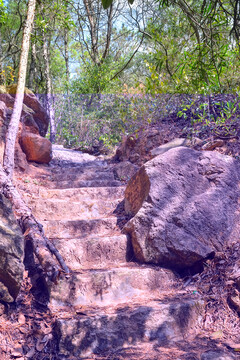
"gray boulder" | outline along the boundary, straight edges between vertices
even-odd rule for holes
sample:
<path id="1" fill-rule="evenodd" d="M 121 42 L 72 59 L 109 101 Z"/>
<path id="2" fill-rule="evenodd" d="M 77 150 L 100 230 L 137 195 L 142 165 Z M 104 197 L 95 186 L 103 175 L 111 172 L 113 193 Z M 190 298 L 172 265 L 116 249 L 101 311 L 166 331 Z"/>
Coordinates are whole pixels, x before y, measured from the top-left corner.
<path id="1" fill-rule="evenodd" d="M 125 211 L 132 217 L 125 227 L 125 232 L 130 234 L 135 255 L 140 262 L 153 263 L 179 270 L 190 267 L 214 254 L 215 251 L 221 251 L 225 243 L 230 240 L 238 240 L 239 228 L 239 164 L 236 159 L 214 152 L 201 152 L 183 147 L 179 147 L 170 150 L 163 154 L 156 157 L 142 166 L 138 172 L 132 177 L 125 192 Z"/>
<path id="2" fill-rule="evenodd" d="M 15 300 L 19 292 L 23 276 L 24 267 L 23 263 L 24 247 L 24 242 L 21 231 L 16 221 L 12 212 L 10 203 L 2 196 L 0 196 L 0 301 L 12 302 Z"/>

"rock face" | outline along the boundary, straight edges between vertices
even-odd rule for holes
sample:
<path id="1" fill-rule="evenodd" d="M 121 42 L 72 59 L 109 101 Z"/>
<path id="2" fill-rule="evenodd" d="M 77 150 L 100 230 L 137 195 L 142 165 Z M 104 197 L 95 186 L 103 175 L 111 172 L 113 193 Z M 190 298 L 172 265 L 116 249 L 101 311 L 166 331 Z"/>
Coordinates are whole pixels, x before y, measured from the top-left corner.
<path id="1" fill-rule="evenodd" d="M 136 173 L 139 168 L 139 167 L 134 164 L 128 161 L 124 161 L 119 163 L 114 167 L 114 174 L 116 179 L 119 179 L 123 181 L 127 181 L 131 179 L 132 176 Z"/>
<path id="2" fill-rule="evenodd" d="M 14 301 L 18 294 L 23 276 L 24 267 L 23 262 L 24 241 L 22 235 L 20 228 L 19 228 L 11 210 L 10 203 L 4 198 L 0 195 L 0 300 L 3 301 L 10 302 Z"/>
<path id="3" fill-rule="evenodd" d="M 51 142 L 47 139 L 40 136 L 40 135 L 28 132 L 26 132 L 22 134 L 21 139 L 21 146 L 23 150 L 26 155 L 28 161 L 34 161 L 40 163 L 48 163 L 51 161 L 52 155 L 52 147 Z"/>
<path id="4" fill-rule="evenodd" d="M 152 157 L 153 157 L 164 154 L 164 153 L 173 148 L 180 147 L 180 146 L 189 147 L 193 147 L 201 145 L 204 142 L 200 139 L 196 138 L 191 139 L 181 138 L 176 138 L 171 141 L 156 148 L 155 148 L 150 152 Z M 211 150 L 213 149 L 208 149 Z"/>
<path id="5" fill-rule="evenodd" d="M 142 165 L 146 160 L 151 160 L 150 150 L 166 142 L 165 135 L 160 129 L 156 128 L 151 128 L 144 131 L 140 131 L 138 135 L 134 134 L 128 136 L 124 136 L 120 145 L 116 151 L 115 160 L 120 161 L 129 161 L 134 164 L 138 165 Z M 175 136 L 173 135 L 170 137 L 172 138 Z"/>
<path id="6" fill-rule="evenodd" d="M 133 217 L 125 226 L 125 231 L 130 234 L 135 256 L 141 262 L 153 263 L 179 270 L 190 267 L 212 255 L 216 251 L 220 251 L 228 240 L 238 239 L 239 213 L 239 166 L 237 161 L 230 157 L 214 152 L 200 152 L 183 147 L 179 147 L 170 150 L 143 165 L 130 181 L 125 192 L 125 211 Z"/>
<path id="7" fill-rule="evenodd" d="M 38 149 L 40 146 L 40 142 L 42 142 L 41 149 L 42 147 L 46 148 L 46 140 L 42 137 L 46 135 L 49 123 L 49 119 L 47 113 L 40 103 L 35 95 L 29 90 L 25 88 L 24 101 L 23 108 L 21 116 L 21 123 L 19 128 L 18 139 L 16 146 L 15 152 L 16 162 L 16 166 L 22 170 L 26 170 L 28 166 L 25 154 L 24 155 L 25 149 L 20 147 L 19 142 L 21 142 L 22 138 L 26 133 L 38 135 Z M 2 163 L 4 148 L 4 141 L 9 121 L 11 116 L 14 103 L 14 99 L 16 91 L 16 85 L 12 85 L 12 86 L 8 88 L 8 93 L 1 92 L 0 97 L 0 160 Z M 51 160 L 51 151 L 50 149 L 47 163 Z M 36 160 L 31 160 L 41 162 L 42 152 L 38 156 L 39 159 L 40 157 L 40 161 Z M 29 161 L 30 156 L 26 154 Z M 33 159 L 37 158 L 34 154 Z M 36 155 L 36 149 L 35 152 Z"/>
<path id="8" fill-rule="evenodd" d="M 29 89 L 25 88 L 24 98 L 23 103 L 26 106 L 22 108 L 24 112 L 25 110 L 25 113 L 30 113 L 33 117 L 34 120 L 37 125 L 41 136 L 45 136 L 46 135 L 49 123 L 49 119 L 47 113 L 34 94 Z M 14 84 L 8 87 L 8 93 L 7 95 L 12 97 L 14 103 L 14 99 L 16 92 L 17 85 L 15 84 Z"/>
<path id="9" fill-rule="evenodd" d="M 41 136 L 45 136 L 47 132 L 49 123 L 49 119 L 47 114 L 35 95 L 33 93 L 27 94 L 25 92 L 24 97 L 24 104 L 33 111 L 32 115 L 34 120 L 37 125 Z"/>

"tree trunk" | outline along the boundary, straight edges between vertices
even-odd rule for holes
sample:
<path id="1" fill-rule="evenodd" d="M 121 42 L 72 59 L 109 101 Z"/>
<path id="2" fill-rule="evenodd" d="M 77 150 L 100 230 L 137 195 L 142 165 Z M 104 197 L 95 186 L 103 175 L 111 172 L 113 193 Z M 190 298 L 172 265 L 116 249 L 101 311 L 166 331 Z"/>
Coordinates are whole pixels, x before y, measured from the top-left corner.
<path id="1" fill-rule="evenodd" d="M 2 41 L 1 30 L 0 33 L 0 85 L 4 85 L 5 81 L 4 82 L 3 69 L 2 59 L 3 55 L 2 46 Z"/>
<path id="2" fill-rule="evenodd" d="M 15 144 L 18 131 L 19 125 L 22 109 L 26 77 L 27 65 L 29 49 L 31 32 L 35 14 L 36 0 L 29 0 L 28 7 L 28 11 L 26 23 L 23 34 L 22 47 L 20 61 L 17 87 L 14 105 L 13 110 L 6 137 L 5 149 L 4 154 L 4 169 L 7 174 L 12 178 L 13 171 L 14 167 L 14 158 Z"/>
<path id="3" fill-rule="evenodd" d="M 34 85 L 35 85 L 37 69 L 36 66 L 36 47 L 35 43 L 32 43 L 31 54 L 31 60 L 29 72 L 28 87 L 30 89 L 34 91 L 35 91 Z"/>
<path id="4" fill-rule="evenodd" d="M 7 133 L 6 137 L 3 166 L 0 163 L 0 183 L 2 192 L 10 201 L 12 205 L 13 211 L 22 229 L 26 240 L 31 241 L 33 250 L 39 261 L 45 273 L 51 281 L 55 281 L 61 272 L 61 266 L 65 272 L 70 272 L 69 271 L 60 255 L 57 251 L 45 236 L 41 225 L 34 217 L 31 211 L 27 206 L 18 191 L 14 186 L 12 182 L 12 178 L 14 167 L 14 154 L 15 146 L 23 104 L 27 65 L 31 31 L 35 12 L 36 0 L 29 0 L 28 7 L 28 12 L 27 19 L 23 34 L 22 47 L 20 62 L 17 88 L 13 111 Z M 57 260 L 52 257 L 52 253 L 56 256 Z"/>
<path id="5" fill-rule="evenodd" d="M 66 69 L 66 73 L 67 89 L 67 93 L 69 93 L 69 89 L 68 91 L 70 78 L 69 63 L 69 56 L 68 39 L 68 30 L 65 26 L 64 31 L 64 57 Z"/>
<path id="6" fill-rule="evenodd" d="M 55 113 L 53 105 L 52 86 L 50 72 L 50 66 L 49 57 L 48 46 L 45 34 L 43 29 L 42 33 L 43 43 L 43 54 L 45 65 L 45 70 L 47 93 L 46 95 L 47 109 L 50 120 L 50 140 L 53 144 L 55 142 L 56 132 L 55 117 Z"/>

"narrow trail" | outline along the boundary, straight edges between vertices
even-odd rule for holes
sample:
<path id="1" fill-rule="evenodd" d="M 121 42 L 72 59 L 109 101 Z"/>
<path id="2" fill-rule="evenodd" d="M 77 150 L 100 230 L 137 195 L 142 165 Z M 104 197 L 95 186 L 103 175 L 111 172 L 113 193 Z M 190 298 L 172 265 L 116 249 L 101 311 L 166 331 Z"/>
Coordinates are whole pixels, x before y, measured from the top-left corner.
<path id="1" fill-rule="evenodd" d="M 58 283 L 51 286 L 48 296 L 50 310 L 55 319 L 54 338 L 57 343 L 57 359 L 178 359 L 187 359 L 188 347 L 201 327 L 203 312 L 203 303 L 199 294 L 182 288 L 180 279 L 172 271 L 155 266 L 138 264 L 134 260 L 130 240 L 121 230 L 126 219 L 124 215 L 123 204 L 125 185 L 114 178 L 114 164 L 107 160 L 71 150 L 64 149 L 60 146 L 54 146 L 54 156 L 50 166 L 31 165 L 31 171 L 19 183 L 25 198 L 37 219 L 43 224 L 46 234 L 60 252 L 71 270 L 71 274 L 66 277 L 63 273 Z M 201 350 L 197 350 L 199 357 Z M 181 346 L 175 345 L 181 342 Z"/>

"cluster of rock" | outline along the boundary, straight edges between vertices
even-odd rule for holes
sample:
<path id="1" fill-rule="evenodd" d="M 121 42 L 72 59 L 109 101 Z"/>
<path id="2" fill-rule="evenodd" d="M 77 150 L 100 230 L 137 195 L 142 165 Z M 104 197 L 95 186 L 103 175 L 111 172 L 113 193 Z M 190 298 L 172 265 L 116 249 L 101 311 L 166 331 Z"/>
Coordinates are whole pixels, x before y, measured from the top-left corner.
<path id="1" fill-rule="evenodd" d="M 176 135 L 182 132 L 182 128 L 167 126 L 165 123 L 164 131 L 157 127 L 152 127 L 144 131 L 140 130 L 138 134 L 132 134 L 127 136 L 123 136 L 120 146 L 117 148 L 114 160 L 118 163 L 115 167 L 115 173 L 117 178 L 121 180 L 129 181 L 138 168 L 155 156 L 163 154 L 170 149 L 182 146 L 191 148 L 197 150 L 211 151 L 215 149 L 219 150 L 220 149 L 224 152 L 226 151 L 225 146 L 225 141 L 221 139 L 201 139 L 193 136 L 191 139 L 175 137 Z"/>
<path id="2" fill-rule="evenodd" d="M 23 108 L 21 118 L 21 123 L 19 128 L 18 139 L 16 146 L 16 163 L 19 168 L 26 171 L 27 165 L 27 161 L 34 161 L 40 163 L 49 163 L 52 156 L 52 147 L 50 141 L 44 137 L 48 131 L 49 119 L 47 113 L 34 94 L 30 90 L 25 89 Z M 12 85 L 7 90 L 1 87 L 0 92 L 0 158 L 1 162 L 2 160 L 4 149 L 4 141 L 9 121 L 11 116 L 14 103 L 14 99 L 16 95 L 16 85 Z"/>
<path id="3" fill-rule="evenodd" d="M 213 139 L 209 141 L 203 141 L 196 138 L 191 140 L 180 138 L 176 138 L 159 146 L 154 147 L 155 141 L 159 142 L 159 132 L 154 139 L 150 133 L 150 141 L 148 145 L 148 157 L 145 156 L 145 162 L 141 163 L 139 154 L 145 154 L 144 144 L 148 140 L 148 136 L 143 139 L 137 139 L 133 136 L 125 137 L 117 151 L 115 159 L 120 161 L 115 168 L 116 176 L 128 181 L 124 199 L 125 212 L 129 215 L 130 219 L 123 229 L 130 237 L 136 260 L 142 263 L 154 264 L 182 272 L 188 270 L 199 271 L 202 267 L 203 262 L 213 257 L 215 253 L 221 253 L 230 245 L 239 243 L 240 205 L 240 190 L 239 186 L 240 176 L 240 162 L 233 157 L 221 154 L 219 150 L 226 145 L 222 139 Z M 229 279 L 233 290 L 229 297 L 229 302 L 240 315 L 240 263 L 236 263 L 232 274 Z"/>
<path id="4" fill-rule="evenodd" d="M 15 300 L 18 294 L 22 282 L 24 267 L 23 263 L 24 251 L 24 241 L 21 230 L 16 221 L 9 202 L 2 196 L 0 196 L 0 301 L 11 302 Z M 24 99 L 24 103 L 15 151 L 15 162 L 17 167 L 25 171 L 28 165 L 27 161 L 35 161 L 41 163 L 48 163 L 51 159 L 52 150 L 50 141 L 44 138 L 47 132 L 49 121 L 47 114 L 33 93 L 26 88 Z M 12 112 L 16 90 L 16 86 L 11 86 L 7 91 L 2 86 L 0 89 L 0 160 L 2 163 L 3 159 L 5 137 L 9 122 Z"/>

